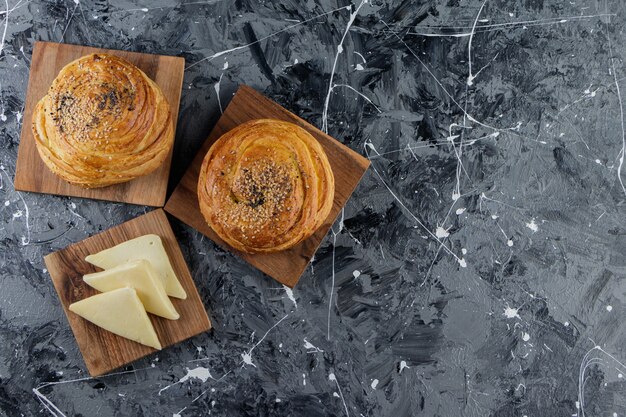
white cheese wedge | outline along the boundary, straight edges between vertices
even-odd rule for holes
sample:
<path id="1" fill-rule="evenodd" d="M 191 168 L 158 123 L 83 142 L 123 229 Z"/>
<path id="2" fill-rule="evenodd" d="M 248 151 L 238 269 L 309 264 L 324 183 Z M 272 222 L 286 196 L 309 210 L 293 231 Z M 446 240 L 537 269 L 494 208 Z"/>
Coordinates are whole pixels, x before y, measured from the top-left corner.
<path id="1" fill-rule="evenodd" d="M 135 289 L 139 298 L 143 304 L 147 312 L 169 319 L 175 320 L 180 317 L 174 306 L 167 295 L 162 281 L 150 263 L 144 259 L 140 259 L 122 264 L 104 271 L 85 275 L 83 278 L 84 282 L 99 291 L 106 292 L 125 287 L 131 287 Z"/>
<path id="2" fill-rule="evenodd" d="M 177 278 L 162 243 L 161 238 L 157 235 L 149 234 L 122 243 L 98 253 L 87 256 L 85 260 L 90 263 L 105 270 L 112 268 L 129 261 L 144 259 L 150 262 L 163 282 L 165 287 L 166 293 L 170 296 L 182 299 L 186 299 L 186 293 Z"/>
<path id="3" fill-rule="evenodd" d="M 69 310 L 98 326 L 120 336 L 159 350 L 162 348 L 151 322 L 134 288 L 120 288 L 115 290 L 90 297 L 69 305 Z"/>

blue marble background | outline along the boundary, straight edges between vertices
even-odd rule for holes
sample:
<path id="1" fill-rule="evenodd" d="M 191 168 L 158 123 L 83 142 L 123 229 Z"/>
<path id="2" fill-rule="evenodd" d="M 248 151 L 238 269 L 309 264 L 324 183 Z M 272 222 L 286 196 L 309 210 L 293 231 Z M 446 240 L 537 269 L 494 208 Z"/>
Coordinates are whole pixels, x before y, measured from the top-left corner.
<path id="1" fill-rule="evenodd" d="M 201 416 L 374 416 L 613 417 L 626 415 L 625 387 L 626 287 L 626 182 L 623 96 L 626 92 L 624 28 L 626 9 L 623 1 L 486 0 L 334 2 L 167 1 L 6 0 L 0 4 L 0 412 L 8 416 Z M 15 192 L 13 182 L 20 129 L 30 123 L 22 118 L 32 47 L 36 39 L 183 56 L 187 61 L 170 188 L 174 187 L 238 86 L 247 83 L 369 158 L 373 164 L 297 287 L 291 292 L 179 222 L 171 220 L 215 329 L 101 378 L 89 378 L 41 257 L 147 211 L 145 207 Z"/>

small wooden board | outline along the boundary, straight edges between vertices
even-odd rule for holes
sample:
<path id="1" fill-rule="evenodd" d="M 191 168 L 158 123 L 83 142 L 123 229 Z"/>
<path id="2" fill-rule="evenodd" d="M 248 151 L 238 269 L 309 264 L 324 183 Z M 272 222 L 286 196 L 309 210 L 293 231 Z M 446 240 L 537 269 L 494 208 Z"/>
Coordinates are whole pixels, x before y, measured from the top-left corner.
<path id="1" fill-rule="evenodd" d="M 296 284 L 342 208 L 344 206 L 370 164 L 368 160 L 315 127 L 247 86 L 241 86 L 198 153 L 179 184 L 166 204 L 165 210 L 185 223 L 196 229 L 223 247 L 237 254 L 249 263 L 281 283 L 293 288 Z M 326 151 L 334 174 L 336 187 L 333 207 L 326 221 L 312 236 L 291 249 L 271 254 L 249 254 L 236 251 L 219 238 L 204 219 L 200 211 L 197 195 L 197 183 L 202 162 L 211 145 L 224 133 L 247 121 L 261 118 L 269 118 L 282 120 L 294 123 L 304 128 L 318 140 Z"/>
<path id="2" fill-rule="evenodd" d="M 210 329 L 211 324 L 165 213 L 161 208 L 153 211 L 58 251 L 45 256 L 44 260 L 89 372 L 93 376 L 102 375 L 151 353 L 157 350 L 116 335 L 99 327 L 69 311 L 68 307 L 72 303 L 99 293 L 83 282 L 83 275 L 97 271 L 97 268 L 85 261 L 85 257 L 123 242 L 147 234 L 156 234 L 160 236 L 175 272 L 187 294 L 187 299 L 170 298 L 180 315 L 179 320 L 169 320 L 149 314 L 151 320 L 163 348 L 179 342 Z"/>
<path id="3" fill-rule="evenodd" d="M 74 60 L 91 53 L 105 53 L 122 57 L 137 66 L 159 85 L 171 106 L 173 120 L 177 122 L 184 71 L 184 58 L 95 48 L 83 46 L 43 42 L 36 42 L 33 50 L 29 81 L 27 93 L 16 169 L 15 182 L 15 190 L 88 198 L 162 207 L 165 201 L 172 155 L 171 151 L 165 162 L 156 170 L 149 175 L 137 178 L 129 182 L 96 189 L 86 189 L 67 183 L 48 169 L 39 156 L 32 132 L 32 114 L 37 103 L 47 92 L 53 81 L 64 66 Z"/>

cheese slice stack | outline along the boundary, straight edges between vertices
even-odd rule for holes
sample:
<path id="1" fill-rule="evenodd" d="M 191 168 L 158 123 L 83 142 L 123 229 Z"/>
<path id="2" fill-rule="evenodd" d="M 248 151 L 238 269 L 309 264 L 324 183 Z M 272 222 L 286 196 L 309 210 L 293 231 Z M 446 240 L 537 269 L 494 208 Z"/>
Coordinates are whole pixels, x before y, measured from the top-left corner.
<path id="1" fill-rule="evenodd" d="M 126 262 L 131 261 L 144 259 L 150 262 L 163 282 L 167 294 L 175 298 L 186 299 L 186 293 L 176 276 L 162 243 L 161 239 L 158 235 L 150 234 L 135 238 L 127 241 L 95 254 L 90 255 L 85 258 L 86 261 L 96 266 L 106 270 L 116 267 Z"/>
<path id="2" fill-rule="evenodd" d="M 98 326 L 118 335 L 159 350 L 162 348 L 155 331 L 140 299 L 133 288 L 124 287 L 90 297 L 69 305 L 70 310 Z"/>
<path id="3" fill-rule="evenodd" d="M 106 292 L 125 287 L 130 287 L 134 288 L 146 311 L 165 318 L 175 320 L 180 317 L 174 306 L 167 295 L 162 281 L 156 273 L 150 262 L 140 259 L 122 264 L 104 271 L 85 275 L 83 278 L 84 282 L 101 292 Z"/>
<path id="4" fill-rule="evenodd" d="M 71 304 L 69 310 L 99 326 L 120 336 L 157 349 L 162 348 L 147 312 L 154 314 L 167 319 L 177 320 L 180 316 L 168 296 L 186 299 L 186 293 L 178 280 L 159 236 L 152 234 L 132 239 L 100 252 L 86 257 L 86 261 L 105 270 L 97 273 L 88 274 L 83 277 L 84 282 L 102 293 Z"/>

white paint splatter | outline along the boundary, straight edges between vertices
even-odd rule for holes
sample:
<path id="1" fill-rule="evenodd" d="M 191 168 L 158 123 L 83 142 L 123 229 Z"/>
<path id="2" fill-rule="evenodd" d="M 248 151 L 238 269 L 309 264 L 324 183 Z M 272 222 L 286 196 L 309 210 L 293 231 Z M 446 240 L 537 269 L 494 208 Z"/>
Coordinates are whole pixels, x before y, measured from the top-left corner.
<path id="1" fill-rule="evenodd" d="M 467 264 L 464 258 L 462 258 L 458 260 L 459 265 L 463 268 L 467 267 Z"/>
<path id="2" fill-rule="evenodd" d="M 535 221 L 534 217 L 529 223 L 526 223 L 526 227 L 527 227 L 533 231 L 533 232 L 537 232 L 539 230 L 538 226 L 535 222 Z"/>
<path id="3" fill-rule="evenodd" d="M 585 385 L 589 377 L 584 376 L 587 368 L 604 365 L 622 372 L 626 369 L 626 365 L 619 360 L 614 356 L 600 347 L 599 345 L 594 345 L 584 356 L 579 367 L 578 386 L 578 401 L 576 401 L 576 407 L 579 411 L 577 414 L 578 417 L 585 417 Z M 609 360 L 613 362 L 609 366 Z"/>
<path id="4" fill-rule="evenodd" d="M 529 333 L 523 332 L 522 335 L 522 340 L 526 342 L 530 340 L 530 336 Z"/>
<path id="5" fill-rule="evenodd" d="M 190 379 L 200 379 L 204 384 L 209 378 L 213 379 L 212 375 L 208 369 L 203 367 L 199 367 L 189 370 L 186 375 L 178 381 L 181 383 L 185 382 Z"/>
<path id="6" fill-rule="evenodd" d="M 339 56 L 343 51 L 343 44 L 360 10 L 367 2 L 367 0 L 362 0 L 361 2 L 351 14 L 344 30 L 342 37 L 339 42 L 330 74 L 328 88 L 322 114 L 322 131 L 328 134 L 328 110 L 332 91 L 334 84 L 334 77 Z"/>
<path id="7" fill-rule="evenodd" d="M 354 270 L 353 272 L 353 276 L 355 279 L 359 277 L 361 274 L 362 273 L 358 270 Z"/>
<path id="8" fill-rule="evenodd" d="M 463 255 L 467 254 L 467 250 L 466 248 L 462 248 L 461 251 Z"/>
<path id="9" fill-rule="evenodd" d="M 472 42 L 475 32 L 477 23 L 480 15 L 487 0 L 484 0 L 476 16 L 469 39 L 468 46 L 468 69 L 467 86 L 473 86 L 473 81 L 478 75 L 482 69 L 477 72 L 476 74 L 472 75 L 472 56 L 471 52 Z"/>
<path id="10" fill-rule="evenodd" d="M 436 237 L 441 238 L 445 238 L 449 236 L 449 232 L 441 226 L 438 226 L 435 232 Z"/>
<path id="11" fill-rule="evenodd" d="M 345 208 L 342 208 L 341 213 L 341 217 L 338 223 L 338 231 L 331 227 L 331 231 L 333 238 L 332 255 L 331 268 L 332 266 L 331 281 L 331 286 L 329 294 L 328 308 L 327 315 L 327 340 L 330 340 L 330 329 L 331 315 L 333 295 L 335 290 L 335 277 L 336 273 L 335 262 L 336 245 L 337 237 L 342 231 L 344 226 L 344 222 Z"/>
<path id="12" fill-rule="evenodd" d="M 356 51 L 353 51 L 353 53 L 361 58 L 363 62 L 362 62 L 363 64 L 367 62 L 364 56 L 360 53 Z"/>
<path id="13" fill-rule="evenodd" d="M 353 87 L 347 84 L 336 84 L 332 86 L 333 91 L 336 87 L 340 87 L 347 88 L 354 92 L 361 97 L 376 109 L 378 113 L 382 113 L 382 110 L 368 97 Z"/>
<path id="14" fill-rule="evenodd" d="M 252 358 L 251 353 L 247 352 L 241 354 L 242 360 L 244 364 L 249 365 L 256 367 L 256 365 L 252 362 Z"/>
<path id="15" fill-rule="evenodd" d="M 406 361 L 402 360 L 400 363 L 400 367 L 399 372 L 400 373 L 405 369 L 411 368 L 407 365 Z"/>
<path id="16" fill-rule="evenodd" d="M 341 399 L 344 406 L 345 412 L 347 417 L 348 416 L 349 417 L 349 414 L 346 402 L 344 397 L 340 386 L 336 377 L 334 373 L 330 373 L 328 377 L 330 381 L 334 381 L 336 385 L 339 392 L 339 396 Z"/>
<path id="17" fill-rule="evenodd" d="M 371 383 L 371 387 L 372 389 L 376 389 L 379 383 L 379 380 L 378 379 L 374 379 Z"/>
<path id="18" fill-rule="evenodd" d="M 519 314 L 518 313 L 518 309 L 507 306 L 504 310 L 504 316 L 509 319 L 516 318 L 520 318 Z"/>
<path id="19" fill-rule="evenodd" d="M 223 71 L 227 69 L 228 69 L 229 65 L 228 61 L 225 61 L 223 65 L 222 71 L 223 69 Z"/>
<path id="20" fill-rule="evenodd" d="M 275 328 L 284 320 L 290 315 L 286 313 L 286 315 L 276 322 L 273 326 L 269 328 L 259 341 L 247 352 L 241 354 L 243 365 L 241 366 L 250 365 L 257 367 L 252 361 L 252 352 L 261 344 L 271 331 Z"/>
<path id="21" fill-rule="evenodd" d="M 455 213 L 458 215 L 459 215 L 463 214 L 466 210 L 466 208 L 465 207 L 457 209 Z"/>
<path id="22" fill-rule="evenodd" d="M 324 351 L 315 346 L 311 343 L 305 338 L 304 339 L 304 346 L 306 350 L 307 348 L 307 353 L 314 353 L 318 352 L 320 353 L 324 352 Z"/>
<path id="23" fill-rule="evenodd" d="M 187 368 L 187 374 L 181 378 L 176 382 L 165 387 L 158 391 L 158 395 L 161 395 L 162 392 L 170 388 L 175 385 L 183 383 L 191 379 L 200 379 L 203 383 L 210 379 L 214 379 L 208 369 L 203 367 L 197 367 L 193 369 Z"/>
<path id="24" fill-rule="evenodd" d="M 509 239 L 507 242 L 507 244 L 510 248 L 511 247 L 515 244 L 514 243 L 513 241 Z"/>
<path id="25" fill-rule="evenodd" d="M 613 307 L 611 305 L 607 305 L 606 308 L 607 311 L 610 312 L 612 311 Z"/>
<path id="26" fill-rule="evenodd" d="M 302 374 L 303 380 L 303 386 L 306 386 L 306 374 L 304 373 Z"/>
<path id="27" fill-rule="evenodd" d="M 297 302 L 296 300 L 292 289 L 285 285 L 283 285 L 283 287 L 288 297 L 292 302 L 293 303 L 295 308 L 297 308 Z"/>
<path id="28" fill-rule="evenodd" d="M 360 64 L 356 64 L 355 69 L 355 70 L 360 71 L 364 70 L 364 67 L 359 63 Z"/>
<path id="29" fill-rule="evenodd" d="M 222 113 L 223 115 L 223 110 L 221 102 L 220 91 L 220 87 L 223 76 L 223 73 L 222 73 L 219 78 L 218 82 L 214 84 L 214 89 L 216 93 L 218 103 L 221 115 Z"/>

